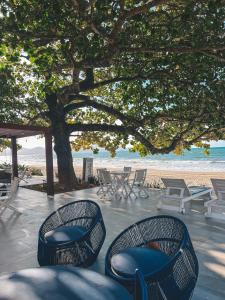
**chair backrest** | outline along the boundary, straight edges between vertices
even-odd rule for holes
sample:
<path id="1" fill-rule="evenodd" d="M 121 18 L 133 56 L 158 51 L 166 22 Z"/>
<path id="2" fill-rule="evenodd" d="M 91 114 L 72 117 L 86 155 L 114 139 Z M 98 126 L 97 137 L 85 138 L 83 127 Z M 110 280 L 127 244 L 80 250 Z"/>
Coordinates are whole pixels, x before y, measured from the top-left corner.
<path id="1" fill-rule="evenodd" d="M 135 296 L 134 300 L 148 300 L 149 298 L 148 293 L 149 295 L 148 290 L 145 280 L 143 274 L 137 269 L 136 268 L 135 277 Z"/>
<path id="2" fill-rule="evenodd" d="M 123 170 L 125 171 L 123 172 L 131 172 L 132 168 L 133 167 L 128 167 L 124 166 Z"/>
<path id="3" fill-rule="evenodd" d="M 140 170 L 136 170 L 135 173 L 134 179 L 134 183 L 137 183 L 144 184 L 146 178 L 147 170 L 148 169 L 138 169 Z"/>
<path id="4" fill-rule="evenodd" d="M 111 184 L 112 182 L 112 178 L 110 172 L 106 170 L 102 170 L 101 172 L 102 180 L 103 184 Z"/>
<path id="5" fill-rule="evenodd" d="M 100 183 L 102 182 L 102 171 L 108 170 L 105 168 L 99 168 L 95 171 L 97 171 L 97 176 Z"/>
<path id="6" fill-rule="evenodd" d="M 185 182 L 184 179 L 180 179 L 166 178 L 161 178 L 162 181 L 167 189 L 169 189 L 169 195 L 175 195 L 179 197 L 181 193 L 182 190 L 183 192 L 183 197 L 187 197 L 191 195 Z"/>
<path id="7" fill-rule="evenodd" d="M 216 195 L 217 196 L 219 200 L 225 200 L 225 179 L 219 179 L 211 178 L 212 185 Z"/>

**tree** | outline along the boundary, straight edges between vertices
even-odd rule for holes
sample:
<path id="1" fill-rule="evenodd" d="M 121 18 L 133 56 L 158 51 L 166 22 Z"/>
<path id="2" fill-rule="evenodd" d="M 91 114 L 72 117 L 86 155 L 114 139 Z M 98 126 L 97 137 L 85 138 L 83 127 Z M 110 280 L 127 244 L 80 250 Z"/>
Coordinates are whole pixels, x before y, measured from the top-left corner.
<path id="1" fill-rule="evenodd" d="M 23 121 L 48 122 L 52 127 L 58 163 L 59 180 L 66 189 L 71 189 L 76 181 L 72 164 L 71 145 L 75 149 L 87 148 L 104 147 L 114 155 L 117 148 L 131 145 L 131 150 L 140 152 L 141 154 L 179 152 L 195 143 L 200 146 L 204 145 L 204 141 L 212 137 L 217 139 L 223 136 L 225 106 L 224 101 L 224 77 L 223 68 L 225 59 L 224 54 L 224 12 L 223 1 L 161 0 L 67 0 L 63 1 L 37 0 L 0 0 L 2 52 L 5 62 L 13 68 L 15 73 L 20 74 L 19 85 L 28 87 L 30 97 L 23 97 L 23 103 L 27 104 Z M 70 144 L 70 136 L 72 132 L 79 132 L 78 137 Z"/>

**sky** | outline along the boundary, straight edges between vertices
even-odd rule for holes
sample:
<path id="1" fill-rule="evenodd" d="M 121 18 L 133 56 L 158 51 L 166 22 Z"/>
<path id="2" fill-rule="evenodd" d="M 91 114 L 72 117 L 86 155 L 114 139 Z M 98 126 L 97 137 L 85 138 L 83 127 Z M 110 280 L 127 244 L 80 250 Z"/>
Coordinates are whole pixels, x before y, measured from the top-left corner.
<path id="1" fill-rule="evenodd" d="M 24 148 L 28 148 L 30 149 L 36 147 L 45 147 L 44 138 L 40 138 L 35 136 L 34 137 L 30 137 L 18 139 L 18 143 Z M 223 140 L 217 142 L 215 141 L 210 142 L 211 147 L 225 147 L 225 141 L 221 141 Z"/>

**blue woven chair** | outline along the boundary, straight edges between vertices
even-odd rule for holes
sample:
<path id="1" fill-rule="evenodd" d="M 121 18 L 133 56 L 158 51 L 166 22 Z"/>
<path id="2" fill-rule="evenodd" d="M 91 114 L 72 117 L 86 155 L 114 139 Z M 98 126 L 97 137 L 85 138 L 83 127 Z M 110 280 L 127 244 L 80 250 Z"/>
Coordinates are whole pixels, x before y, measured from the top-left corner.
<path id="1" fill-rule="evenodd" d="M 198 263 L 187 228 L 182 221 L 174 217 L 161 215 L 148 218 L 140 221 L 123 231 L 112 243 L 107 252 L 105 262 L 105 271 L 107 275 L 116 280 L 126 287 L 131 293 L 135 293 L 135 270 L 139 269 L 143 276 L 148 289 L 149 299 L 160 300 L 185 300 L 191 298 L 198 276 Z"/>
<path id="2" fill-rule="evenodd" d="M 95 202 L 88 200 L 81 200 L 79 201 L 75 201 L 61 207 L 56 211 L 53 212 L 44 222 L 40 228 L 39 232 L 38 247 L 38 261 L 41 266 L 51 265 L 70 264 L 77 266 L 87 267 L 93 263 L 96 259 L 104 241 L 106 233 L 105 227 L 100 208 Z"/>

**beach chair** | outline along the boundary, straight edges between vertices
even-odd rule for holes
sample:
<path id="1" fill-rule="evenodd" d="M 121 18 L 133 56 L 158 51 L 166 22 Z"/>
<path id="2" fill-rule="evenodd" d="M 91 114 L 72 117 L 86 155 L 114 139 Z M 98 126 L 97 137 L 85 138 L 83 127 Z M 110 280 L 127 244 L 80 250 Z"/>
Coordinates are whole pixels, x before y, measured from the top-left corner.
<path id="1" fill-rule="evenodd" d="M 204 201 L 211 199 L 211 193 L 212 189 L 207 187 L 188 187 L 183 179 L 161 178 L 161 179 L 164 184 L 166 189 L 163 191 L 161 191 L 161 196 L 157 206 L 158 209 L 164 209 L 177 211 L 183 213 L 185 213 L 186 206 L 191 203 L 192 200 L 206 200 Z"/>
<path id="2" fill-rule="evenodd" d="M 142 197 L 146 198 L 150 196 L 149 195 L 144 185 L 146 177 L 147 171 L 147 169 L 140 169 L 135 171 L 134 179 L 130 182 L 128 182 L 127 186 L 129 191 L 126 191 L 126 196 L 127 198 L 131 196 L 132 194 L 136 197 L 134 198 Z"/>
<path id="3" fill-rule="evenodd" d="M 12 203 L 15 199 L 18 191 L 19 181 L 19 179 L 18 178 L 14 178 L 9 189 L 4 189 L 4 191 L 0 194 L 3 196 L 0 196 L 0 216 L 4 213 L 7 208 L 14 211 L 15 212 L 19 214 L 21 213 L 18 209 L 13 206 Z"/>
<path id="4" fill-rule="evenodd" d="M 207 211 L 205 214 L 206 217 L 212 217 L 218 219 L 225 220 L 225 179 L 218 179 L 212 178 L 211 181 L 215 195 L 214 199 L 208 201 L 204 204 L 207 209 Z"/>

